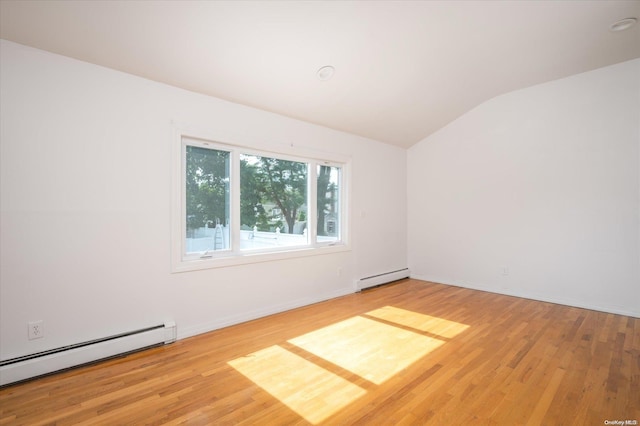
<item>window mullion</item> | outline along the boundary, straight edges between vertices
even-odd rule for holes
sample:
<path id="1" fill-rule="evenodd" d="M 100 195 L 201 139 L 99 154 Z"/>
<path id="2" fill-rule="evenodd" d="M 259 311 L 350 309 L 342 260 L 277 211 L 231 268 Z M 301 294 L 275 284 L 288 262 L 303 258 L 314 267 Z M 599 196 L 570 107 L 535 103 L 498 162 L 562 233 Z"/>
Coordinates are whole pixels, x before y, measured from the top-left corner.
<path id="1" fill-rule="evenodd" d="M 240 182 L 240 152 L 234 149 L 231 153 L 231 180 L 230 184 L 231 192 L 231 222 L 230 229 L 231 249 L 234 254 L 240 254 L 240 242 L 241 236 L 240 229 L 241 225 L 240 200 L 241 195 L 240 190 L 241 183 Z"/>
<path id="2" fill-rule="evenodd" d="M 180 146 L 180 181 L 179 185 L 180 203 L 180 210 L 179 214 L 180 220 L 180 246 L 179 259 L 182 260 L 185 254 L 187 245 L 186 238 L 187 219 L 186 194 L 186 174 L 181 172 L 186 171 L 186 144 L 181 139 Z"/>
<path id="3" fill-rule="evenodd" d="M 308 196 L 307 229 L 307 233 L 309 240 L 309 244 L 313 246 L 317 245 L 317 170 L 317 162 L 309 162 L 308 181 Z"/>

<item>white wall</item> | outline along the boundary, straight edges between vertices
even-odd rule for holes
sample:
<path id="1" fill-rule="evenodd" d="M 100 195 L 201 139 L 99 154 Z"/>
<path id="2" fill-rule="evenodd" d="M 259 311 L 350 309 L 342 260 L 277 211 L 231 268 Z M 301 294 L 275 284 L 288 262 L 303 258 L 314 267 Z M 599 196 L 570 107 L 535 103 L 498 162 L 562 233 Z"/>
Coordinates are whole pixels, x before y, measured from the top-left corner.
<path id="1" fill-rule="evenodd" d="M 357 278 L 406 267 L 406 232 L 405 151 L 392 146 L 182 90 L 2 40 L 0 47 L 1 123 L 0 162 L 0 358 L 6 359 L 159 323 L 174 318 L 181 338 L 258 316 L 353 292 Z M 352 250 L 348 252 L 178 274 L 170 274 L 170 217 L 172 121 L 218 136 L 221 142 L 240 143 L 268 149 L 290 144 L 352 158 Z M 27 341 L 27 321 L 44 320 L 45 338 Z"/>
<path id="2" fill-rule="evenodd" d="M 634 60 L 506 94 L 484 103 L 408 150 L 408 223 L 409 265 L 414 277 L 445 283 L 608 311 L 640 316 L 640 60 Z M 503 268 L 508 268 L 508 275 L 503 275 Z"/>

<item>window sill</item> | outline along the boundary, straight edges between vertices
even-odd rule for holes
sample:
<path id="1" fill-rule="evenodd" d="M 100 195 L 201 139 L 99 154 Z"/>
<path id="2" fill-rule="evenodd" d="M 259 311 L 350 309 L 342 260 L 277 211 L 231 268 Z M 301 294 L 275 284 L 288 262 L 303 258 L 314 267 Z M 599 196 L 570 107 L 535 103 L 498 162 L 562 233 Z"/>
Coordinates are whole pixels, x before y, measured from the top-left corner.
<path id="1" fill-rule="evenodd" d="M 175 261 L 172 267 L 172 273 L 178 273 L 234 266 L 299 258 L 344 252 L 352 250 L 348 244 L 340 243 L 335 244 L 312 247 L 285 249 L 281 251 L 259 252 L 253 252 L 249 251 L 238 253 L 231 253 L 227 256 L 216 256 L 211 258 Z"/>

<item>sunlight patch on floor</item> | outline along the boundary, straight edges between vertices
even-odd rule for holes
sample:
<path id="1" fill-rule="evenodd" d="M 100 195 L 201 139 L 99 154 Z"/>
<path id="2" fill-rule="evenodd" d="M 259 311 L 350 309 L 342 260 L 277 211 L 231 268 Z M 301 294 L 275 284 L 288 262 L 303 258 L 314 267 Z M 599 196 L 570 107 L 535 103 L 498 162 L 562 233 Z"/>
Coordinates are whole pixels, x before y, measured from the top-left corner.
<path id="1" fill-rule="evenodd" d="M 468 325 L 391 306 L 387 306 L 368 312 L 362 316 L 356 316 L 288 340 L 290 344 L 348 371 L 376 385 L 380 385 L 452 338 L 469 328 Z M 312 358 L 306 359 L 280 346 L 275 345 L 227 363 L 313 425 L 324 421 L 366 393 L 365 389 L 313 362 Z"/>
<path id="2" fill-rule="evenodd" d="M 379 385 L 444 343 L 444 341 L 429 337 L 397 327 L 366 318 L 357 316 L 303 335 L 288 341 L 290 343 L 362 377 L 367 380 Z"/>
<path id="3" fill-rule="evenodd" d="M 366 393 L 364 389 L 313 363 L 276 345 L 228 362 L 228 364 L 262 388 L 312 424 L 319 423 Z"/>
<path id="4" fill-rule="evenodd" d="M 448 320 L 390 306 L 385 307 L 365 313 L 370 316 L 416 329 L 424 332 L 428 332 L 446 338 L 451 338 L 466 330 L 469 326 L 464 324 Z"/>

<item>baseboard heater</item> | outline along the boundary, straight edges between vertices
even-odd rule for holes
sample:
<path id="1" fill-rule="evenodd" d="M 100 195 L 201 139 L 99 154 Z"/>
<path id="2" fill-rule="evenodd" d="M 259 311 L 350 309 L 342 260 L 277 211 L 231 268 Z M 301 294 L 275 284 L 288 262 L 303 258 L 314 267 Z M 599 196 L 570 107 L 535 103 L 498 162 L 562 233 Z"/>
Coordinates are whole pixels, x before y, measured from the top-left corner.
<path id="1" fill-rule="evenodd" d="M 358 280 L 357 285 L 358 290 L 360 290 L 385 284 L 398 280 L 409 277 L 410 276 L 410 272 L 408 268 L 402 269 L 380 274 L 371 276 L 364 278 Z"/>
<path id="2" fill-rule="evenodd" d="M 174 322 L 166 322 L 163 324 L 149 327 L 50 350 L 6 360 L 0 362 L 0 386 L 10 384 L 97 361 L 160 345 L 171 343 L 176 340 L 176 326 Z"/>

